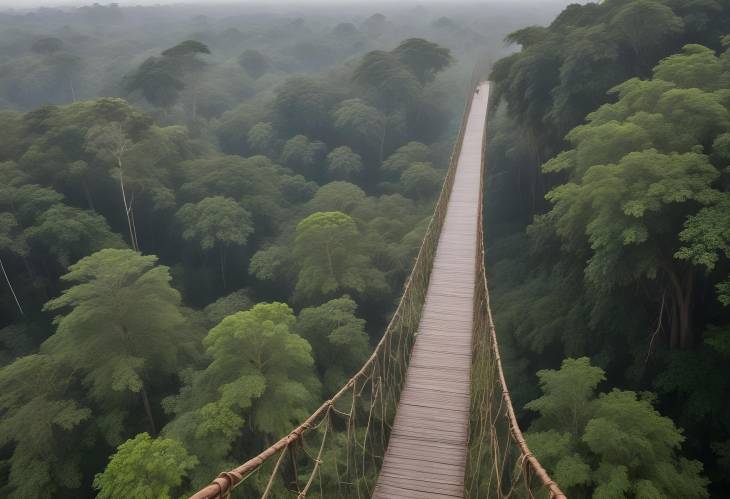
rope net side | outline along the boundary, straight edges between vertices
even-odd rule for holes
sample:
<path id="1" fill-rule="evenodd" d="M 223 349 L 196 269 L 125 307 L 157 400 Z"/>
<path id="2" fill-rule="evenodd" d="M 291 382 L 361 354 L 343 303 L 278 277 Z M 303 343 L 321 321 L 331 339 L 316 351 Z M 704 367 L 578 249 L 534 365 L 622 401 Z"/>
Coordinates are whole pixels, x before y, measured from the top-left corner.
<path id="1" fill-rule="evenodd" d="M 383 335 L 366 363 L 340 390 L 288 434 L 255 457 L 233 469 L 222 473 L 210 484 L 193 495 L 190 499 L 227 498 L 239 486 L 243 497 L 279 498 L 316 496 L 326 498 L 367 498 L 372 495 L 385 452 L 419 323 L 439 238 L 444 221 L 477 78 L 473 75 L 467 93 L 465 108 L 445 179 L 430 222 L 398 305 Z M 505 386 L 499 363 L 496 340 L 486 341 L 492 327 L 487 294 L 476 294 L 474 361 L 472 369 L 472 420 L 470 424 L 469 462 L 464 494 L 469 497 L 493 497 L 487 491 L 508 491 L 495 497 L 533 497 L 519 492 L 518 486 L 506 487 L 504 477 L 515 483 L 527 483 L 529 477 L 541 475 L 531 469 L 541 470 L 549 483 L 549 478 L 526 448 L 520 450 L 518 438 L 509 438 L 517 424 L 506 424 L 506 434 L 495 429 L 505 427 L 505 405 L 514 418 L 507 391 L 505 399 L 496 387 L 500 381 Z M 494 459 L 502 448 L 509 449 L 505 459 Z M 477 293 L 483 280 L 486 293 L 486 281 L 478 277 Z M 495 406 L 496 398 L 503 402 Z M 565 497 L 553 494 L 549 497 Z M 482 237 L 480 220 L 480 242 Z"/>
<path id="2" fill-rule="evenodd" d="M 484 194 L 480 198 L 477 246 L 476 278 L 474 300 L 471 402 L 469 438 L 465 490 L 465 498 L 535 498 L 566 499 L 565 495 L 530 451 L 517 421 L 503 370 L 490 304 L 485 264 L 484 223 Z M 482 154 L 480 192 L 484 193 L 485 165 L 485 154 Z M 482 138 L 482 151 L 486 151 L 486 132 Z"/>

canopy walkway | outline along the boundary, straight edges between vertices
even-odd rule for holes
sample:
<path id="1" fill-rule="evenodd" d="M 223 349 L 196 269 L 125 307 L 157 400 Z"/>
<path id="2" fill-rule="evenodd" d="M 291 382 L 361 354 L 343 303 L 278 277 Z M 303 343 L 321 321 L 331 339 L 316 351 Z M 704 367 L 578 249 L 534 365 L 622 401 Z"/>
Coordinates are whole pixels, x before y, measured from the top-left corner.
<path id="1" fill-rule="evenodd" d="M 334 497 L 426 499 L 471 497 L 478 498 L 566 498 L 528 449 L 517 423 L 501 365 L 485 277 L 482 212 L 485 136 L 490 84 L 481 82 L 470 92 L 449 169 L 432 218 L 397 309 L 371 357 L 340 391 L 318 408 L 304 423 L 253 459 L 232 470 L 220 474 L 210 485 L 193 495 L 193 499 L 227 497 L 236 486 L 244 489 L 242 497 Z"/>

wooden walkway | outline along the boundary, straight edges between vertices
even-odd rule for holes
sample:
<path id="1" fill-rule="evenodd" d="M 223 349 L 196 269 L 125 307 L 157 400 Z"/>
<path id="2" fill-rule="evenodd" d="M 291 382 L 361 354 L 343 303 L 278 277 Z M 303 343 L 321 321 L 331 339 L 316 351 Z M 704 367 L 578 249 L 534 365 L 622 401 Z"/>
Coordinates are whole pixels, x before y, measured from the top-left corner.
<path id="1" fill-rule="evenodd" d="M 463 498 L 470 401 L 470 370 L 472 354 L 472 326 L 477 250 L 477 232 L 482 154 L 482 142 L 485 126 L 489 87 L 486 81 L 474 97 L 467 123 L 447 212 L 438 245 L 418 333 L 383 464 L 373 496 L 378 499 L 391 498 L 427 499 L 432 498 Z"/>

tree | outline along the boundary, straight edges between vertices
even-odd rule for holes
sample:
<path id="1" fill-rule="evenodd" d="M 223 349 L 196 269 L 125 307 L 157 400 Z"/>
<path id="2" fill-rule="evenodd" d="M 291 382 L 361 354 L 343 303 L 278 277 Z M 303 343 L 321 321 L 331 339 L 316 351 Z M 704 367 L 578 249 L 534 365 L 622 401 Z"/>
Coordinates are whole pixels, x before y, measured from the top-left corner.
<path id="1" fill-rule="evenodd" d="M 287 134 L 302 134 L 309 137 L 322 139 L 331 135 L 332 120 L 331 113 L 333 108 L 342 98 L 342 89 L 333 86 L 332 82 L 309 77 L 298 76 L 287 79 L 283 85 L 276 90 L 276 96 L 273 103 L 274 121 L 277 129 L 282 131 L 282 135 Z"/>
<path id="2" fill-rule="evenodd" d="M 326 146 L 323 142 L 315 141 L 310 141 L 305 135 L 297 135 L 288 140 L 284 146 L 281 155 L 281 161 L 288 167 L 298 173 L 302 174 L 307 178 L 311 178 L 318 179 L 321 175 L 322 165 L 326 151 Z"/>
<path id="3" fill-rule="evenodd" d="M 317 368 L 323 381 L 326 394 L 332 394 L 344 384 L 360 367 L 367 358 L 369 352 L 368 337 L 365 331 L 365 321 L 355 316 L 357 305 L 348 295 L 329 301 L 317 307 L 305 308 L 300 312 L 295 331 L 312 345 Z"/>
<path id="4" fill-rule="evenodd" d="M 413 73 L 403 65 L 397 56 L 389 52 L 377 50 L 366 54 L 355 69 L 353 75 L 353 80 L 370 92 L 378 104 L 386 113 L 390 113 L 400 108 L 410 106 L 416 99 L 421 89 L 420 83 Z"/>
<path id="5" fill-rule="evenodd" d="M 688 435 L 705 435 L 709 442 L 709 448 L 716 457 L 713 461 L 710 453 L 702 460 L 713 483 L 728 481 L 730 464 L 727 460 L 727 447 L 730 430 L 730 401 L 723 394 L 730 390 L 730 380 L 727 376 L 724 367 L 730 360 L 730 327 L 710 326 L 704 333 L 704 342 L 693 350 L 672 352 L 668 357 L 666 366 L 653 381 L 654 386 L 661 395 L 678 397 L 680 401 L 677 414 L 687 427 Z"/>
<path id="6" fill-rule="evenodd" d="M 240 289 L 224 296 L 209 304 L 204 309 L 204 311 L 209 327 L 213 327 L 229 315 L 252 308 L 253 302 L 249 295 L 248 291 L 244 289 Z"/>
<path id="7" fill-rule="evenodd" d="M 725 261 L 730 259 L 730 216 L 730 193 L 724 192 L 716 203 L 701 209 L 697 214 L 689 216 L 679 237 L 686 244 L 675 253 L 675 257 L 682 260 L 687 260 L 696 265 L 703 265 L 708 272 L 713 271 L 722 257 Z M 725 305 L 729 305 L 730 301 L 727 297 L 727 291 L 722 291 L 730 286 L 730 279 L 716 285 L 719 300 Z"/>
<path id="8" fill-rule="evenodd" d="M 152 438 L 146 433 L 141 433 L 120 445 L 112 456 L 103 473 L 97 474 L 94 479 L 93 485 L 99 492 L 97 496 L 101 499 L 110 499 L 120 497 L 130 497 L 156 499 L 168 499 L 173 497 L 173 491 L 181 485 L 189 470 L 198 464 L 197 458 L 191 456 L 180 442 L 171 439 L 159 438 Z"/>
<path id="9" fill-rule="evenodd" d="M 361 293 L 367 290 L 382 290 L 387 288 L 384 277 L 380 271 L 373 268 L 363 249 L 363 241 L 353 219 L 342 212 L 316 212 L 297 224 L 293 251 L 300 267 L 295 292 L 301 299 L 309 300 L 319 296 L 329 296 L 336 292 L 351 291 Z"/>
<path id="10" fill-rule="evenodd" d="M 246 210 L 251 213 L 257 233 L 261 235 L 272 232 L 281 219 L 282 206 L 287 203 L 282 194 L 280 184 L 283 172 L 267 158 L 260 156 L 246 158 L 230 155 L 196 159 L 182 164 L 184 182 L 179 191 L 180 197 L 187 202 L 198 202 L 207 197 L 222 196 L 236 200 Z"/>
<path id="11" fill-rule="evenodd" d="M 206 197 L 196 204 L 189 203 L 180 208 L 176 216 L 183 227 L 183 238 L 190 240 L 196 240 L 204 251 L 218 248 L 220 255 L 220 264 L 221 278 L 225 289 L 226 285 L 226 258 L 227 248 L 232 245 L 244 246 L 254 229 L 250 213 L 239 205 L 232 199 L 221 196 Z"/>
<path id="12" fill-rule="evenodd" d="M 74 366 L 57 360 L 54 356 L 36 354 L 20 358 L 0 369 L 0 446 L 11 446 L 12 457 L 9 462 L 8 488 L 3 487 L 3 495 L 9 498 L 18 499 L 55 495 L 63 489 L 78 489 L 82 483 L 81 462 L 85 445 L 84 436 L 81 432 L 92 417 L 91 410 L 73 400 Z"/>
<path id="13" fill-rule="evenodd" d="M 269 59 L 260 52 L 253 49 L 247 49 L 242 52 L 238 59 L 238 62 L 244 69 L 253 79 L 258 79 L 266 73 L 270 65 Z"/>
<path id="14" fill-rule="evenodd" d="M 681 457 L 678 452 L 685 437 L 669 418 L 661 416 L 652 406 L 650 394 L 640 397 L 634 392 L 615 389 L 596 398 L 596 387 L 606 377 L 602 369 L 591 366 L 588 358 L 564 359 L 560 370 L 543 370 L 538 372 L 543 395 L 525 406 L 539 414 L 526 436 L 531 449 L 570 497 L 629 497 L 709 498 L 706 488 L 708 481 L 701 475 L 702 463 Z"/>
<path id="15" fill-rule="evenodd" d="M 115 440 L 121 432 L 120 426 L 127 413 L 126 395 L 137 394 L 140 398 L 145 418 L 151 434 L 155 434 L 157 428 L 150 399 L 150 387 L 162 376 L 175 374 L 178 369 L 178 353 L 188 340 L 180 308 L 180 294 L 170 286 L 170 275 L 167 267 L 156 265 L 157 257 L 141 255 L 131 250 L 121 249 L 104 249 L 82 259 L 71 267 L 61 280 L 73 284 L 58 297 L 49 301 L 43 308 L 47 311 L 68 311 L 55 319 L 56 333 L 42 344 L 41 352 L 52 356 L 63 364 L 76 366 L 83 377 L 82 381 L 90 399 L 101 405 L 116 423 L 107 429 L 107 437 L 110 442 Z"/>
<path id="16" fill-rule="evenodd" d="M 0 213 L 0 251 L 6 251 L 17 252 L 17 244 L 12 234 L 17 226 L 17 222 L 11 213 Z M 14 287 L 1 257 L 0 258 L 0 270 L 7 285 L 11 293 L 20 315 L 25 315 L 20 301 L 17 295 Z"/>
<path id="17" fill-rule="evenodd" d="M 659 274 L 667 277 L 667 293 L 672 302 L 671 333 L 671 345 L 690 346 L 694 341 L 690 314 L 693 289 L 693 271 L 673 264 L 672 240 L 694 203 L 709 204 L 718 194 L 711 186 L 719 174 L 705 156 L 694 153 L 665 155 L 651 149 L 646 151 L 629 153 L 616 164 L 591 166 L 579 184 L 567 184 L 555 189 L 547 197 L 555 206 L 553 210 L 558 235 L 564 238 L 574 238 L 581 233 L 587 234 L 592 254 L 585 269 L 587 279 L 597 287 L 609 289 L 613 286 L 626 284 L 642 278 L 653 279 Z"/>
<path id="18" fill-rule="evenodd" d="M 692 317 L 698 280 L 696 265 L 703 265 L 710 271 L 723 251 L 723 192 L 715 188 L 722 174 L 715 164 L 722 164 L 724 133 L 730 125 L 730 112 L 713 90 L 717 81 L 710 78 L 707 83 L 710 88 L 678 88 L 672 83 L 657 79 L 646 81 L 631 79 L 613 89 L 619 96 L 617 103 L 604 105 L 590 115 L 588 123 L 572 130 L 567 137 L 573 146 L 545 164 L 544 172 L 566 172 L 571 180 L 551 191 L 546 197 L 554 205 L 549 215 L 539 223 L 553 227 L 568 251 L 586 260 L 585 276 L 593 288 L 602 292 L 641 281 L 656 288 L 659 327 L 668 325 L 670 346 L 688 348 L 698 342 L 698 328 Z M 658 65 L 655 72 L 682 82 L 691 71 L 710 72 L 717 66 L 716 58 L 695 47 L 689 47 L 685 52 Z M 587 248 L 581 240 L 582 234 L 587 235 Z"/>
<path id="19" fill-rule="evenodd" d="M 253 153 L 274 157 L 274 155 L 278 145 L 278 138 L 271 123 L 258 123 L 249 130 L 247 137 L 247 142 L 250 149 Z"/>
<path id="20" fill-rule="evenodd" d="M 144 61 L 140 66 L 127 80 L 126 89 L 129 93 L 139 90 L 148 102 L 159 107 L 168 108 L 175 104 L 179 97 L 181 91 L 186 88 L 185 80 L 199 72 L 205 64 L 196 56 L 210 54 L 210 50 L 204 43 L 194 40 L 187 40 L 162 52 L 161 57 L 151 57 Z M 193 118 L 195 115 L 195 99 L 193 105 Z"/>
<path id="21" fill-rule="evenodd" d="M 24 231 L 24 235 L 31 247 L 44 254 L 55 256 L 58 262 L 64 269 L 81 258 L 104 248 L 121 248 L 126 247 L 121 237 L 111 231 L 104 218 L 100 215 L 64 205 L 58 203 L 39 216 L 37 223 Z"/>
<path id="22" fill-rule="evenodd" d="M 702 88 L 714 90 L 722 87 L 722 64 L 712 49 L 696 44 L 684 45 L 681 53 L 670 56 L 659 62 L 653 71 L 655 79 L 673 83 L 682 88 Z"/>
<path id="23" fill-rule="evenodd" d="M 363 166 L 361 157 L 346 146 L 341 146 L 332 150 L 327 156 L 327 170 L 330 178 L 337 180 L 350 180 L 356 177 L 362 170 Z"/>
<path id="24" fill-rule="evenodd" d="M 127 80 L 125 86 L 127 93 L 140 91 L 146 100 L 155 107 L 170 108 L 177 102 L 180 92 L 184 89 L 185 85 L 179 78 L 171 62 L 165 58 L 149 57 L 140 66 Z"/>
<path id="25" fill-rule="evenodd" d="M 448 48 L 441 47 L 436 44 L 421 38 L 410 38 L 400 43 L 393 51 L 393 52 L 400 60 L 418 79 L 422 86 L 434 80 L 435 76 L 438 72 L 442 71 L 452 63 L 453 59 Z"/>
<path id="26" fill-rule="evenodd" d="M 308 211 L 313 212 L 327 212 L 336 211 L 351 214 L 366 198 L 366 194 L 361 188 L 354 184 L 342 181 L 335 181 L 327 184 L 319 188 L 316 192 L 314 196 L 307 204 Z"/>
<path id="27" fill-rule="evenodd" d="M 384 115 L 374 107 L 368 105 L 360 99 L 350 99 L 341 102 L 333 114 L 335 128 L 346 143 L 357 150 L 362 154 L 372 158 L 377 158 L 378 162 L 382 161 L 382 157 L 386 131 L 386 120 Z"/>
<path id="28" fill-rule="evenodd" d="M 210 54 L 210 51 L 206 44 L 195 40 L 186 40 L 162 52 L 162 56 L 180 60 L 186 58 L 193 57 L 198 54 Z"/>
<path id="29" fill-rule="evenodd" d="M 442 174 L 435 169 L 430 163 L 426 163 L 418 162 L 411 165 L 401 174 L 401 183 L 405 194 L 417 200 L 432 198 L 434 194 L 438 192 L 442 183 Z"/>
<path id="30" fill-rule="evenodd" d="M 430 162 L 431 156 L 430 148 L 426 145 L 418 142 L 409 142 L 399 148 L 382 163 L 381 168 L 385 174 L 391 177 L 398 177 L 414 163 L 426 163 Z"/>
<path id="31" fill-rule="evenodd" d="M 621 35 L 623 40 L 631 49 L 636 61 L 638 74 L 648 71 L 651 66 L 651 62 L 656 60 L 657 55 L 661 53 L 660 49 L 670 40 L 680 34 L 683 28 L 682 19 L 676 16 L 670 7 L 653 0 L 639 0 L 627 4 L 620 8 L 613 16 L 610 22 L 610 27 Z"/>
<path id="32" fill-rule="evenodd" d="M 272 439 L 288 431 L 291 425 L 306 418 L 313 403 L 319 399 L 319 383 L 313 372 L 313 360 L 309 343 L 294 333 L 295 317 L 291 309 L 284 303 L 259 303 L 250 310 L 236 313 L 225 318 L 207 334 L 203 342 L 211 362 L 205 369 L 190 374 L 188 383 L 178 396 L 166 401 L 166 407 L 177 416 L 164 430 L 163 436 L 181 440 L 200 460 L 202 466 L 195 470 L 195 479 L 206 480 L 226 463 L 231 449 L 238 448 L 247 427 Z M 233 458 L 239 460 L 245 456 L 237 455 Z"/>
<path id="33" fill-rule="evenodd" d="M 197 108 L 200 76 L 206 64 L 203 60 L 198 58 L 199 55 L 209 55 L 210 51 L 207 45 L 201 42 L 194 40 L 187 40 L 162 52 L 162 57 L 166 64 L 171 68 L 175 75 L 183 84 L 181 90 L 185 89 L 190 97 L 189 107 L 193 119 L 197 118 Z"/>
<path id="34" fill-rule="evenodd" d="M 57 52 L 62 49 L 64 45 L 63 41 L 57 38 L 53 37 L 49 37 L 45 38 L 41 38 L 37 40 L 32 44 L 31 49 L 34 52 L 45 55 L 49 55 Z"/>
<path id="35" fill-rule="evenodd" d="M 113 122 L 106 125 L 96 126 L 89 129 L 86 139 L 86 146 L 87 150 L 115 164 L 122 196 L 124 212 L 128 227 L 131 247 L 136 251 L 140 251 L 135 225 L 132 200 L 128 198 L 125 188 L 124 169 L 126 156 L 133 145 L 121 123 Z"/>

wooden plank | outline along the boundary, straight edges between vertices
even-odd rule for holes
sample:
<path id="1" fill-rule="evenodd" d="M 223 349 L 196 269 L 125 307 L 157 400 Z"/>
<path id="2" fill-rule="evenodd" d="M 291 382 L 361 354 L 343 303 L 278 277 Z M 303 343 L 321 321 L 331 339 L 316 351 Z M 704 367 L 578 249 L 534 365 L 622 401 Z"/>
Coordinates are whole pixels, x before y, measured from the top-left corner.
<path id="1" fill-rule="evenodd" d="M 373 495 L 375 499 L 463 498 L 464 476 L 466 461 L 470 399 L 470 373 L 472 349 L 472 321 L 477 251 L 478 215 L 483 138 L 487 111 L 488 83 L 483 83 L 473 98 L 442 231 L 440 235 L 419 328 L 384 461 Z"/>

